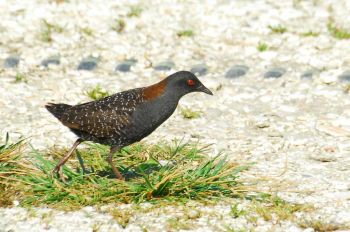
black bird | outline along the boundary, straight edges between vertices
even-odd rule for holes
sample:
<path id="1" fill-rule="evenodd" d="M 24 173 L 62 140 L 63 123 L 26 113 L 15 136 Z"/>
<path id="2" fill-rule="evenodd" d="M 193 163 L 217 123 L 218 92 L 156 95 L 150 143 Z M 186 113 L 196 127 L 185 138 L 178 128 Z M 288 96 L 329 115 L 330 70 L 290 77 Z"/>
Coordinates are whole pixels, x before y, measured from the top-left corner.
<path id="1" fill-rule="evenodd" d="M 64 125 L 79 137 L 74 144 L 64 157 L 59 162 L 53 171 L 58 173 L 63 182 L 65 181 L 63 176 L 62 167 L 69 158 L 80 143 L 84 141 L 91 141 L 111 146 L 107 160 L 111 166 L 115 176 L 119 179 L 124 179 L 121 174 L 114 165 L 112 159 L 114 154 L 123 147 L 139 141 L 153 132 L 159 126 L 172 115 L 176 108 L 181 97 L 192 92 L 203 92 L 210 95 L 213 95 L 211 91 L 203 85 L 193 73 L 186 71 L 179 71 L 169 76 L 163 80 L 151 86 L 133 89 L 120 92 L 102 99 L 77 105 L 58 104 L 48 103 L 45 107 L 51 113 Z"/>

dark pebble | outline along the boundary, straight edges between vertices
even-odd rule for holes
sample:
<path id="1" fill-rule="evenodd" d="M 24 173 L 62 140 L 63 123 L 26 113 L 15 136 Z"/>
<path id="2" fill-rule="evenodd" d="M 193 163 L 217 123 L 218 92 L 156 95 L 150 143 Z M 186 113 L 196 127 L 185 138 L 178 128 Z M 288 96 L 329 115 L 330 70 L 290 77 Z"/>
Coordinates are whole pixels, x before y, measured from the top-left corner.
<path id="1" fill-rule="evenodd" d="M 338 78 L 340 81 L 345 82 L 350 82 L 350 70 L 346 70 L 348 71 L 343 72 Z"/>
<path id="2" fill-rule="evenodd" d="M 133 65 L 138 61 L 135 59 L 128 59 L 124 61 L 117 65 L 116 69 L 115 69 L 116 71 L 125 72 L 129 72 L 132 65 Z"/>
<path id="3" fill-rule="evenodd" d="M 190 71 L 195 74 L 199 76 L 201 76 L 207 74 L 208 68 L 205 64 L 199 64 L 194 66 L 193 66 Z"/>
<path id="4" fill-rule="evenodd" d="M 20 60 L 19 56 L 14 55 L 12 56 L 7 57 L 4 61 L 4 67 L 7 68 L 13 68 L 18 66 Z"/>
<path id="5" fill-rule="evenodd" d="M 227 78 L 237 78 L 244 75 L 248 72 L 249 68 L 247 66 L 243 65 L 234 65 L 234 66 L 230 68 L 227 72 L 225 76 Z"/>
<path id="6" fill-rule="evenodd" d="M 90 71 L 95 69 L 97 67 L 98 59 L 91 57 L 87 58 L 86 58 L 82 60 L 78 66 L 77 70 L 86 70 Z"/>
<path id="7" fill-rule="evenodd" d="M 314 74 L 312 70 L 311 70 L 304 72 L 301 76 L 302 79 L 312 79 L 312 78 Z"/>
<path id="8" fill-rule="evenodd" d="M 264 74 L 264 78 L 278 78 L 282 76 L 282 75 L 286 73 L 286 69 L 282 68 L 273 68 L 271 69 Z"/>
<path id="9" fill-rule="evenodd" d="M 311 80 L 314 76 L 320 73 L 320 70 L 316 69 L 310 69 L 312 70 L 308 70 L 303 73 L 302 72 L 301 79 L 307 79 Z"/>
<path id="10" fill-rule="evenodd" d="M 44 59 L 41 63 L 42 66 L 47 67 L 50 65 L 59 65 L 60 63 L 60 57 L 58 56 L 52 56 L 50 57 L 46 58 L 48 59 Z"/>
<path id="11" fill-rule="evenodd" d="M 155 66 L 154 67 L 155 70 L 160 71 L 168 71 L 175 67 L 175 63 L 171 61 L 164 61 L 166 62 L 162 62 L 158 64 Z"/>

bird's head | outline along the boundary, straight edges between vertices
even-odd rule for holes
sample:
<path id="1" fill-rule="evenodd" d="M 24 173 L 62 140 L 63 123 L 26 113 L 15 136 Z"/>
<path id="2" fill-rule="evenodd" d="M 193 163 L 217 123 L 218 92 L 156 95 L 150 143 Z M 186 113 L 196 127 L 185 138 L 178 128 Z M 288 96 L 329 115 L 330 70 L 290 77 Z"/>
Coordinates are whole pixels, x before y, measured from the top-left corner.
<path id="1" fill-rule="evenodd" d="M 196 76 L 192 73 L 188 71 L 180 71 L 171 75 L 166 78 L 167 84 L 167 89 L 180 97 L 192 92 L 202 92 L 210 95 L 214 95 L 213 94 L 208 88 L 204 86 Z"/>

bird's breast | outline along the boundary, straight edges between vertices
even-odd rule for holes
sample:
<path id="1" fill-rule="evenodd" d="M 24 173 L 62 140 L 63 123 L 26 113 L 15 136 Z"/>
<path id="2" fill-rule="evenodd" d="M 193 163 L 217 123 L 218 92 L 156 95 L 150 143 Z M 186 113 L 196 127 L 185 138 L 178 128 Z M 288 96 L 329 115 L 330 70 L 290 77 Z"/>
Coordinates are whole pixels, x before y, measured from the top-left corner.
<path id="1" fill-rule="evenodd" d="M 137 109 L 132 116 L 132 128 L 130 131 L 132 132 L 131 136 L 135 136 L 141 139 L 151 133 L 159 126 L 171 116 L 175 110 L 177 106 L 178 101 L 173 101 L 170 99 L 165 98 L 160 98 L 153 101 L 148 102 L 144 103 L 139 107 Z"/>

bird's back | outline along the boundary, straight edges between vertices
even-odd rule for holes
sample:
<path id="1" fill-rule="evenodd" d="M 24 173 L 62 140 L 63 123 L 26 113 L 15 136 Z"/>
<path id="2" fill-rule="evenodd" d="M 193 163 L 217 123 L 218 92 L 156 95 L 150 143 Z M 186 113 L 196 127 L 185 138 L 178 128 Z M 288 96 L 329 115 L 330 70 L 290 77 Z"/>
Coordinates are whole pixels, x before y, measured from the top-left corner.
<path id="1" fill-rule="evenodd" d="M 115 94 L 99 100 L 77 105 L 72 106 L 64 104 L 51 104 L 45 105 L 47 109 L 66 126 L 72 130 L 75 134 L 85 140 L 91 140 L 97 142 L 108 144 L 118 143 L 122 143 L 121 138 L 125 137 L 124 129 L 130 125 L 131 117 L 137 106 L 143 103 L 143 98 L 141 93 L 140 95 L 140 89 L 134 89 Z"/>

